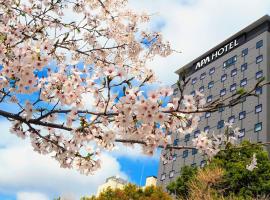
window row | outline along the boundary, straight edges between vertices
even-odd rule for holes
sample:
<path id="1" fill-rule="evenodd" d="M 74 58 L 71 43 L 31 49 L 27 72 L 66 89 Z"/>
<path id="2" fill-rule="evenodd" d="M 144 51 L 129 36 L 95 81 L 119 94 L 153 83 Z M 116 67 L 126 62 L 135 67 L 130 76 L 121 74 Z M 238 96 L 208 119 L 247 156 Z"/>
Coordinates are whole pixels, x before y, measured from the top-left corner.
<path id="1" fill-rule="evenodd" d="M 263 72 L 261 69 L 260 71 L 256 72 L 255 77 L 257 79 L 259 79 L 263 77 Z M 243 87 L 246 85 L 247 85 L 247 78 L 245 78 L 240 81 L 240 86 Z M 232 92 L 236 90 L 236 85 L 237 87 L 236 83 L 235 83 L 230 86 L 230 91 Z M 210 81 L 208 84 L 208 89 L 210 89 L 214 87 L 214 81 Z M 227 78 L 227 74 L 225 74 L 221 76 L 221 82 L 224 82 Z M 220 96 L 222 96 L 226 94 L 226 89 L 222 89 L 220 92 Z M 203 86 L 202 86 L 199 88 L 199 92 L 203 93 L 205 91 L 205 87 Z M 195 96 L 195 91 L 192 91 L 190 94 L 193 96 Z M 237 70 L 233 70 L 232 74 L 237 73 Z"/>
<path id="2" fill-rule="evenodd" d="M 262 123 L 258 123 L 254 125 L 254 131 L 257 132 L 261 130 L 262 130 Z M 224 127 L 224 120 L 219 120 L 221 121 L 218 121 L 217 125 L 217 129 L 220 129 Z M 245 118 L 246 116 L 246 112 L 244 111 L 240 113 L 239 114 L 239 119 L 241 120 Z M 235 116 L 231 116 L 230 118 L 229 116 L 228 122 L 234 123 L 235 121 Z M 194 138 L 197 138 L 200 133 L 200 130 L 196 130 L 195 132 L 194 130 Z M 204 126 L 204 132 L 209 132 L 210 130 L 210 126 L 206 126 L 205 128 Z M 261 106 L 258 111 L 256 112 L 261 112 Z"/>
<path id="3" fill-rule="evenodd" d="M 256 57 L 256 64 L 258 64 L 263 61 L 263 55 L 260 55 Z M 248 63 L 245 63 L 241 65 L 241 70 L 242 72 L 246 70 L 247 70 L 248 65 L 246 64 Z M 237 74 L 237 70 L 236 68 L 231 71 L 231 75 L 232 77 L 236 75 Z M 203 80 L 206 76 L 206 72 L 205 72 L 200 75 L 200 80 Z M 215 68 L 214 67 L 209 70 L 209 75 L 211 75 L 215 72 Z M 227 67 L 226 68 L 233 64 L 235 64 L 231 61 L 229 62 L 225 62 L 228 64 L 223 64 Z M 192 79 L 192 84 L 195 84 L 197 82 L 197 78 L 196 77 Z M 221 78 L 222 83 L 224 81 L 227 79 L 223 77 L 223 78 Z M 234 58 L 233 56 L 231 59 Z M 224 79 L 225 79 L 225 80 L 222 80 Z M 227 78 L 227 75 L 226 76 Z"/>

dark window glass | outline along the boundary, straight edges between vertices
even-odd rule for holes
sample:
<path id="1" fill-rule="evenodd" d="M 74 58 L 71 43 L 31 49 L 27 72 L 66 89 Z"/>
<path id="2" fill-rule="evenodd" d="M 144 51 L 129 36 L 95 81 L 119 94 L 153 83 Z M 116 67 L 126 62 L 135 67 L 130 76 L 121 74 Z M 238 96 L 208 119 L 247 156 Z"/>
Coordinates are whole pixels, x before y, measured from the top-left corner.
<path id="1" fill-rule="evenodd" d="M 214 82 L 212 81 L 208 83 L 208 89 L 212 88 L 214 84 Z"/>
<path id="2" fill-rule="evenodd" d="M 196 149 L 192 149 L 192 155 L 193 155 L 197 154 L 198 150 Z"/>
<path id="3" fill-rule="evenodd" d="M 231 123 L 235 123 L 235 116 L 232 116 L 228 118 L 228 122 Z"/>
<path id="4" fill-rule="evenodd" d="M 207 103 L 210 103 L 212 100 L 212 95 L 211 95 L 207 97 Z"/>
<path id="5" fill-rule="evenodd" d="M 233 69 L 231 72 L 231 76 L 233 77 L 233 76 L 237 75 L 237 69 Z"/>
<path id="6" fill-rule="evenodd" d="M 205 114 L 205 118 L 209 118 L 211 115 L 211 113 L 210 112 L 206 112 Z"/>
<path id="7" fill-rule="evenodd" d="M 248 48 L 247 48 L 243 50 L 242 51 L 242 56 L 246 56 L 248 53 Z"/>
<path id="8" fill-rule="evenodd" d="M 179 139 L 175 139 L 173 143 L 174 146 L 177 146 L 179 141 Z"/>
<path id="9" fill-rule="evenodd" d="M 199 88 L 199 92 L 202 92 L 200 93 L 204 92 L 204 86 L 202 86 Z"/>
<path id="10" fill-rule="evenodd" d="M 242 87 L 246 85 L 247 85 L 247 79 L 246 78 L 240 81 L 240 86 Z"/>
<path id="11" fill-rule="evenodd" d="M 201 80 L 205 78 L 206 77 L 206 73 L 205 72 L 201 74 L 200 78 Z"/>
<path id="12" fill-rule="evenodd" d="M 215 71 L 215 67 L 211 68 L 209 71 L 209 75 L 212 75 Z"/>
<path id="13" fill-rule="evenodd" d="M 172 170 L 171 172 L 170 170 L 169 176 L 171 179 L 174 175 L 174 170 Z"/>
<path id="14" fill-rule="evenodd" d="M 200 130 L 196 130 L 194 133 L 194 138 L 197 138 L 200 133 Z"/>
<path id="15" fill-rule="evenodd" d="M 225 74 L 221 76 L 221 82 L 224 82 L 227 78 L 227 74 Z"/>
<path id="16" fill-rule="evenodd" d="M 192 163 L 191 166 L 192 167 L 196 168 L 194 167 L 196 167 L 196 163 Z"/>
<path id="17" fill-rule="evenodd" d="M 241 65 L 241 71 L 245 71 L 247 68 L 247 63 L 245 63 Z"/>
<path id="18" fill-rule="evenodd" d="M 258 79 L 262 77 L 263 75 L 263 71 L 262 70 L 257 72 L 256 73 L 256 79 Z"/>
<path id="19" fill-rule="evenodd" d="M 257 95 L 262 94 L 262 87 L 257 87 L 255 90 L 255 92 Z"/>
<path id="20" fill-rule="evenodd" d="M 185 158 L 188 157 L 188 150 L 184 150 L 183 152 L 183 156 L 181 157 Z"/>
<path id="21" fill-rule="evenodd" d="M 177 157 L 177 154 L 174 154 L 173 157 L 173 161 L 176 161 Z"/>
<path id="22" fill-rule="evenodd" d="M 257 49 L 263 46 L 263 40 L 261 40 L 256 43 L 256 47 Z"/>
<path id="23" fill-rule="evenodd" d="M 256 124 L 255 124 L 254 128 L 254 132 L 257 132 L 262 130 L 262 123 L 261 122 Z"/>
<path id="24" fill-rule="evenodd" d="M 176 95 L 178 91 L 178 88 L 175 88 L 173 91 L 173 95 Z"/>
<path id="25" fill-rule="evenodd" d="M 184 141 L 187 142 L 190 140 L 190 134 L 186 134 L 185 137 Z"/>
<path id="26" fill-rule="evenodd" d="M 236 90 L 236 83 L 232 84 L 230 87 L 230 91 L 232 92 Z"/>
<path id="27" fill-rule="evenodd" d="M 206 165 L 206 161 L 204 160 L 202 160 L 200 164 L 201 167 L 204 167 Z"/>
<path id="28" fill-rule="evenodd" d="M 245 136 L 245 129 L 241 129 L 239 132 L 238 138 L 241 138 Z"/>
<path id="29" fill-rule="evenodd" d="M 255 113 L 263 112 L 262 111 L 262 104 L 258 105 L 255 107 Z"/>
<path id="30" fill-rule="evenodd" d="M 220 120 L 217 125 L 217 128 L 220 129 L 224 127 L 224 120 Z"/>
<path id="31" fill-rule="evenodd" d="M 192 84 L 195 84 L 197 82 L 197 78 L 193 78 L 192 80 Z"/>
<path id="32" fill-rule="evenodd" d="M 226 95 L 226 88 L 225 88 L 221 90 L 220 91 L 220 96 L 222 96 Z"/>
<path id="33" fill-rule="evenodd" d="M 207 126 L 204 128 L 204 132 L 209 132 L 210 128 L 211 127 Z"/>
<path id="34" fill-rule="evenodd" d="M 263 55 L 261 55 L 257 57 L 256 60 L 256 64 L 257 64 L 263 61 Z"/>
<path id="35" fill-rule="evenodd" d="M 165 173 L 161 175 L 161 181 L 165 180 L 166 176 L 166 174 Z"/>
<path id="36" fill-rule="evenodd" d="M 239 120 L 241 120 L 245 118 L 246 116 L 246 111 L 243 111 L 239 113 Z"/>
<path id="37" fill-rule="evenodd" d="M 224 106 L 223 108 L 222 106 L 218 108 L 219 113 L 220 112 L 223 112 L 224 110 Z"/>
<path id="38" fill-rule="evenodd" d="M 223 63 L 223 67 L 226 68 L 234 64 L 235 64 L 235 63 L 237 60 L 237 56 L 234 56 L 230 58 Z"/>

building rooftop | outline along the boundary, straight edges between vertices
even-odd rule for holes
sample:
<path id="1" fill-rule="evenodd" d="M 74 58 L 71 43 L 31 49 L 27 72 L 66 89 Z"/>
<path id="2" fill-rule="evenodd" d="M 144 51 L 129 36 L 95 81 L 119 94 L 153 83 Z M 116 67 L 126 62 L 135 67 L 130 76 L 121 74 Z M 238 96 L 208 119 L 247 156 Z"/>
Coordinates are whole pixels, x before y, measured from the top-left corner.
<path id="1" fill-rule="evenodd" d="M 248 34 L 251 39 L 253 35 L 259 31 L 263 29 L 262 28 L 261 26 L 265 24 L 265 23 L 270 24 L 270 17 L 269 15 L 265 15 L 245 28 L 238 32 L 214 47 L 209 50 L 205 53 L 193 60 L 176 71 L 175 72 L 176 74 L 180 74 L 182 71 L 186 70 L 194 65 L 194 63 L 196 63 L 200 61 L 200 60 L 204 58 L 212 52 L 213 52 L 216 50 L 217 50 L 233 40 L 234 39 L 242 35 L 246 35 Z M 268 27 L 270 27 L 269 25 Z"/>
<path id="2" fill-rule="evenodd" d="M 106 182 L 110 181 L 108 180 L 112 180 L 122 184 L 126 184 L 129 183 L 125 180 L 121 178 L 116 176 L 113 176 L 106 179 Z"/>

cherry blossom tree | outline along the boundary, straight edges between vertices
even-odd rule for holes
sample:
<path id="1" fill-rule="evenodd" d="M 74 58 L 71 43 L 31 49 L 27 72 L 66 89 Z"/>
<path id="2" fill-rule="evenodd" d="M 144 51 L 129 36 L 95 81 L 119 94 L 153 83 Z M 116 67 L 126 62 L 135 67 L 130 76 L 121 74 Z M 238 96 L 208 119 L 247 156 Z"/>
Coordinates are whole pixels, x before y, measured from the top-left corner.
<path id="1" fill-rule="evenodd" d="M 171 98 L 172 88 L 159 88 L 155 90 L 150 90 L 146 87 L 157 82 L 155 75 L 146 64 L 157 56 L 165 57 L 173 53 L 170 44 L 164 40 L 159 32 L 150 32 L 141 24 L 147 24 L 151 16 L 145 13 L 137 13 L 127 8 L 127 0 L 0 0 L 0 93 L 0 115 L 13 123 L 10 132 L 22 138 L 30 138 L 34 150 L 42 154 L 52 155 L 64 168 L 75 168 L 84 174 L 92 173 L 100 167 L 100 153 L 106 150 L 113 150 L 116 143 L 122 143 L 126 145 L 140 144 L 145 154 L 152 155 L 157 147 L 168 149 L 196 148 L 198 147 L 172 146 L 169 132 L 177 132 L 184 134 L 196 129 L 201 112 L 214 112 L 221 106 L 232 106 L 240 102 L 242 98 L 254 95 L 254 90 L 239 93 L 234 96 L 235 101 L 231 102 L 231 97 L 226 100 L 219 99 L 206 106 L 203 95 L 197 91 L 196 96 L 184 95 L 184 89 L 190 80 L 184 78 L 178 82 L 179 96 Z"/>

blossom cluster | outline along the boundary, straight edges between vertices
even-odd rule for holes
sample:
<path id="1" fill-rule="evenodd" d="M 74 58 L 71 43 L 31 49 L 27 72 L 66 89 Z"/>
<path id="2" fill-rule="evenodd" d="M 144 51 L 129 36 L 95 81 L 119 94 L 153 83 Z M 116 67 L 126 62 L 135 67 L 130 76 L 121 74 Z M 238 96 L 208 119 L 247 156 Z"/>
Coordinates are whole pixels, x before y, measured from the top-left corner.
<path id="1" fill-rule="evenodd" d="M 193 143 L 194 147 L 198 149 L 201 153 L 205 154 L 210 158 L 211 158 L 217 154 L 218 152 L 229 144 L 235 144 L 237 141 L 238 137 L 240 134 L 239 129 L 238 127 L 234 128 L 233 127 L 233 123 L 229 123 L 225 122 L 225 133 L 224 133 L 217 135 L 216 136 L 213 132 L 211 135 L 207 132 L 201 132 L 198 136 L 198 137 L 193 139 Z"/>

